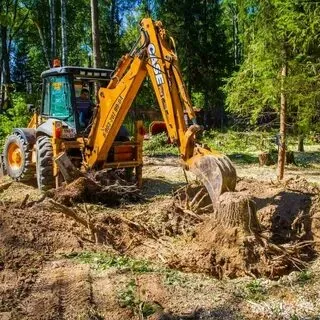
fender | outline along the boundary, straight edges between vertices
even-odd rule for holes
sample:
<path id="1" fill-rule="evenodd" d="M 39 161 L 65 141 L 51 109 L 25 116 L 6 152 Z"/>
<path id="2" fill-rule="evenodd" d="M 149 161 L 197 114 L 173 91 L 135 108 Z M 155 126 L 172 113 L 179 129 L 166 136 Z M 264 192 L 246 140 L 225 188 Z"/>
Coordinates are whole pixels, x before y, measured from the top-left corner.
<path id="1" fill-rule="evenodd" d="M 15 133 L 17 133 L 22 136 L 23 139 L 28 142 L 29 145 L 34 145 L 36 141 L 36 130 L 33 128 L 14 128 L 12 132 Z"/>
<path id="2" fill-rule="evenodd" d="M 44 122 L 36 128 L 36 136 L 45 135 L 52 137 L 53 135 L 53 119 L 48 119 L 48 120 Z"/>
<path id="3" fill-rule="evenodd" d="M 50 118 L 45 122 L 41 124 L 41 125 L 37 127 L 36 132 L 36 136 L 42 135 L 46 135 L 50 137 L 54 136 L 53 135 L 53 122 L 56 121 L 57 121 L 57 119 Z M 59 120 L 60 121 L 62 122 L 62 125 L 70 128 L 70 124 L 69 126 L 66 122 Z"/>

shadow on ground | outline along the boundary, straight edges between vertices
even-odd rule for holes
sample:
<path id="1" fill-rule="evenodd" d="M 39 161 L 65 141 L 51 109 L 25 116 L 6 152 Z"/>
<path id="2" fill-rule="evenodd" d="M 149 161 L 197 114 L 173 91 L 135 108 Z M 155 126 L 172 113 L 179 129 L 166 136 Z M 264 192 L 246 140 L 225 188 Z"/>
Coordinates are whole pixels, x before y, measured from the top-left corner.
<path id="1" fill-rule="evenodd" d="M 301 239 L 301 235 L 306 240 L 310 240 L 311 230 L 311 218 L 309 213 L 312 203 L 311 195 L 306 193 L 287 191 L 282 191 L 272 197 L 266 198 L 259 198 L 257 197 L 254 199 L 258 210 L 262 209 L 272 204 L 273 208 L 271 230 L 272 234 L 271 239 L 274 243 L 283 244 L 293 240 Z"/>
<path id="2" fill-rule="evenodd" d="M 238 319 L 241 315 L 237 309 L 237 301 L 228 301 L 228 302 L 211 310 L 208 310 L 201 308 L 196 309 L 194 312 L 187 314 L 181 314 L 163 313 L 157 317 L 151 318 L 157 320 L 219 320 L 217 319 L 234 320 Z"/>
<path id="3" fill-rule="evenodd" d="M 228 154 L 228 156 L 232 162 L 236 163 L 237 164 L 251 164 L 258 163 L 258 156 L 246 153 L 235 153 L 231 154 Z"/>
<path id="4" fill-rule="evenodd" d="M 183 182 L 172 182 L 167 180 L 166 181 L 164 177 L 163 180 L 158 178 L 144 178 L 143 182 L 142 193 L 147 199 L 156 196 L 160 196 L 160 195 L 164 196 L 171 195 L 173 191 L 186 184 Z"/>

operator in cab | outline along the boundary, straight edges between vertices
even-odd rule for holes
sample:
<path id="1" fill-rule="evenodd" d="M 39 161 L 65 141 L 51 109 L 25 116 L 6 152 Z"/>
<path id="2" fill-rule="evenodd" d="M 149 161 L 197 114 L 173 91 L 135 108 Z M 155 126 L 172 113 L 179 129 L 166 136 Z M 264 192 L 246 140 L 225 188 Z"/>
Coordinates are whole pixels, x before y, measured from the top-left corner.
<path id="1" fill-rule="evenodd" d="M 94 105 L 90 99 L 89 94 L 89 90 L 85 88 L 84 87 L 81 91 L 80 96 L 76 98 L 76 108 L 79 115 L 79 123 L 81 128 L 87 128 L 91 119 L 94 107 Z"/>

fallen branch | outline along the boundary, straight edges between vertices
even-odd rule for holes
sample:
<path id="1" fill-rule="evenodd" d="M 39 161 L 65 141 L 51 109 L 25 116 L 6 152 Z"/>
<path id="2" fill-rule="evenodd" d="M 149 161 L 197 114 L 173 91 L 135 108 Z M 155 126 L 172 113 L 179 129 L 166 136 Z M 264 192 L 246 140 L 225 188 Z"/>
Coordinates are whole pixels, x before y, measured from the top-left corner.
<path id="1" fill-rule="evenodd" d="M 74 210 L 51 199 L 49 199 L 48 202 L 57 210 L 69 217 L 73 219 L 77 222 L 81 224 L 89 229 L 93 232 L 98 232 L 98 230 L 92 223 L 78 215 Z"/>

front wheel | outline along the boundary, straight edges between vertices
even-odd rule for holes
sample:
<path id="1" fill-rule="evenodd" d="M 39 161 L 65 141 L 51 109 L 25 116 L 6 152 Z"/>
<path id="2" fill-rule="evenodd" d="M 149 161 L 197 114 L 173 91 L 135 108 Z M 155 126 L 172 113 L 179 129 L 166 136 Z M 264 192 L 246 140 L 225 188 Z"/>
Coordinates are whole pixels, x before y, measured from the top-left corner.
<path id="1" fill-rule="evenodd" d="M 32 146 L 18 133 L 13 133 L 7 137 L 4 147 L 3 154 L 3 158 L 5 169 L 10 177 L 15 180 L 20 181 L 28 181 L 33 179 L 34 173 L 34 165 L 32 165 Z"/>
<path id="2" fill-rule="evenodd" d="M 37 158 L 36 161 L 36 171 L 38 188 L 41 190 L 47 190 L 54 187 L 53 166 L 53 149 L 50 137 L 46 136 L 41 136 L 37 138 L 36 145 Z"/>

